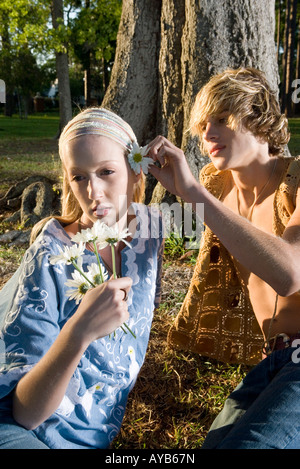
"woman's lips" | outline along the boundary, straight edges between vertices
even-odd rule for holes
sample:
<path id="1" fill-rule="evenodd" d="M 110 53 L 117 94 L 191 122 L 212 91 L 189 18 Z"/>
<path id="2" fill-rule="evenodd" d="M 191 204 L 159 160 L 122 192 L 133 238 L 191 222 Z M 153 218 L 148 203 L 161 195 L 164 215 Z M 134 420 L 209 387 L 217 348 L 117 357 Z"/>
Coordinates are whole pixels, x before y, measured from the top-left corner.
<path id="1" fill-rule="evenodd" d="M 94 211 L 97 217 L 98 216 L 107 216 L 110 210 L 110 208 L 108 207 L 102 207 L 98 206 L 98 208 L 97 206 L 95 210 L 94 208 Z"/>

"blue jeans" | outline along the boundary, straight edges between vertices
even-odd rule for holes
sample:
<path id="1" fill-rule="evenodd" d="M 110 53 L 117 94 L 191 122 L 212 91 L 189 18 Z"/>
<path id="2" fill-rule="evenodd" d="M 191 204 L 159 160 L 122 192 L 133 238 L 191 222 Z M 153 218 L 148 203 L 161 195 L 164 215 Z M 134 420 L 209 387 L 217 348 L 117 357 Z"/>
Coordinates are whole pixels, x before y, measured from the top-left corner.
<path id="1" fill-rule="evenodd" d="M 299 360 L 294 360 L 296 348 L 290 348 L 275 351 L 253 368 L 227 399 L 223 409 L 213 423 L 203 444 L 202 449 L 300 449 L 300 365 Z"/>
<path id="2" fill-rule="evenodd" d="M 0 418 L 0 450 L 3 449 L 49 449 L 45 444 L 40 441 L 32 431 L 29 431 L 24 428 L 20 426 L 10 417 L 6 417 L 4 418 Z"/>

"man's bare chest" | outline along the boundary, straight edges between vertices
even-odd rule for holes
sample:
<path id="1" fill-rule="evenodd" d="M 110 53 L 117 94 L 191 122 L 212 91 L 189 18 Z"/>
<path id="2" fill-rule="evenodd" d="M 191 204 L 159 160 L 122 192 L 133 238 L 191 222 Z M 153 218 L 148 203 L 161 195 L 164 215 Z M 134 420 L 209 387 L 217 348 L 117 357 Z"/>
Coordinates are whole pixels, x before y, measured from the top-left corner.
<path id="1" fill-rule="evenodd" d="M 271 193 L 261 200 L 258 201 L 252 208 L 250 204 L 247 211 L 247 207 L 245 207 L 243 214 L 240 209 L 240 206 L 236 189 L 233 187 L 228 193 L 223 196 L 222 201 L 224 205 L 231 209 L 235 213 L 248 219 L 250 224 L 251 223 L 266 232 L 273 233 L 273 219 L 274 201 L 275 193 Z M 251 215 L 249 218 L 245 215 Z"/>

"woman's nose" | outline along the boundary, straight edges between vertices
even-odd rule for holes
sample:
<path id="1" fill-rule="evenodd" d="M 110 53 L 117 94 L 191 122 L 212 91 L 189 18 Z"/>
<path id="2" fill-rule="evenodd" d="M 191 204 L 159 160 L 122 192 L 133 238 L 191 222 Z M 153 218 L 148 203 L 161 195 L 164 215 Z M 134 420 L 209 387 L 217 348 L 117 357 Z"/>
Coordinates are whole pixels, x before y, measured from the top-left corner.
<path id="1" fill-rule="evenodd" d="M 100 199 L 103 195 L 103 188 L 101 183 L 98 179 L 94 178 L 92 179 L 90 179 L 88 185 L 88 195 L 91 200 L 95 200 Z"/>

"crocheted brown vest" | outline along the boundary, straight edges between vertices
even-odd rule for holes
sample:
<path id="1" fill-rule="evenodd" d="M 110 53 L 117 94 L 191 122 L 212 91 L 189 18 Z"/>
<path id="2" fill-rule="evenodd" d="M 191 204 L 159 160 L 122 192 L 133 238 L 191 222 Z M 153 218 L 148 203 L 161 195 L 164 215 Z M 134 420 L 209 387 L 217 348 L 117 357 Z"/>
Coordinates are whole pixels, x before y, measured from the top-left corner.
<path id="1" fill-rule="evenodd" d="M 193 352 L 228 363 L 240 363 L 253 365 L 262 359 L 263 336 L 253 311 L 247 290 L 235 266 L 233 258 L 207 226 L 202 236 L 199 254 L 190 286 L 181 308 L 168 334 L 168 343 L 170 347 L 175 347 Z M 273 210 L 273 234 L 281 237 L 295 207 L 296 194 L 300 178 L 300 158 L 286 158 L 285 168 L 280 182 L 275 192 Z M 221 197 L 227 179 L 230 175 L 229 171 L 217 171 L 214 166 L 210 163 L 201 170 L 200 181 L 217 199 Z"/>

